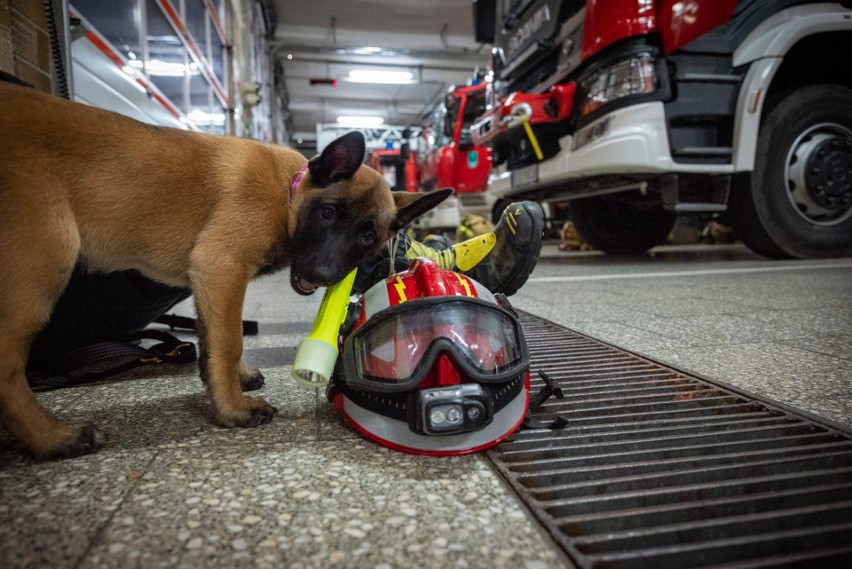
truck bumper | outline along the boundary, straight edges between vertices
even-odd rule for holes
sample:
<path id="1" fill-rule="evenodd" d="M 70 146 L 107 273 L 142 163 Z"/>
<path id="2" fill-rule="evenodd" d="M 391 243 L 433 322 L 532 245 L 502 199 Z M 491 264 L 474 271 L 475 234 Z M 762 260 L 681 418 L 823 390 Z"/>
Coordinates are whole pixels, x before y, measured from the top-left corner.
<path id="1" fill-rule="evenodd" d="M 646 176 L 673 173 L 733 174 L 733 165 L 693 164 L 675 163 L 671 155 L 663 102 L 656 101 L 628 106 L 603 116 L 574 133 L 559 139 L 560 151 L 550 159 L 513 171 L 494 172 L 489 182 L 489 191 L 499 198 L 528 193 L 532 190 L 537 194 L 545 194 L 544 199 L 570 196 L 573 191 L 582 192 L 585 180 L 602 176 L 635 175 Z"/>

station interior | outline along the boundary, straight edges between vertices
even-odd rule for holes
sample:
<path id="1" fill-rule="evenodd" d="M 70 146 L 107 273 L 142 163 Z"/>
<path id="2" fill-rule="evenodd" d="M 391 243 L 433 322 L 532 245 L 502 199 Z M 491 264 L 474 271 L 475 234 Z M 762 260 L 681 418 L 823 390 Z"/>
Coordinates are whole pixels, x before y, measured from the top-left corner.
<path id="1" fill-rule="evenodd" d="M 285 184 L 260 193 L 279 195 L 286 213 L 303 231 L 324 160 L 346 140 L 364 141 L 358 174 L 392 195 L 455 193 L 408 224 L 402 240 L 370 250 L 397 257 L 400 269 L 379 268 L 363 291 L 378 282 L 385 304 L 406 306 L 403 279 L 424 264 L 457 271 L 465 293 L 519 323 L 528 363 L 519 377 L 525 422 L 482 443 L 450 447 L 465 435 L 432 436 L 428 451 L 399 447 L 375 432 L 420 430 L 420 398 L 415 385 L 408 401 L 408 419 L 369 423 L 348 412 L 346 391 L 294 379 L 294 362 L 305 338 L 315 337 L 332 284 L 305 277 L 288 263 L 272 274 L 253 273 L 242 303 L 242 363 L 263 373 L 250 392 L 276 409 L 258 425 L 223 426 L 215 398 L 217 333 L 203 325 L 205 300 L 188 288 L 140 328 L 169 334 L 194 354 L 183 361 L 136 352 L 68 368 L 27 369 L 28 396 L 64 424 L 96 426 L 101 437 L 72 456 L 40 456 L 10 429 L 23 408 L 0 392 L 0 568 L 498 568 L 851 567 L 852 549 L 852 57 L 852 4 L 846 0 L 585 0 L 0 0 L 0 209 L 16 207 L 9 174 L 37 171 L 15 147 L 30 142 L 27 127 L 12 131 L 6 87 L 116 113 L 203 146 L 237 138 L 265 157 L 272 147 L 293 149 Z M 72 344 L 91 326 L 107 329 L 133 311 L 126 290 L 99 291 L 79 301 L 83 316 L 46 341 Z M 217 165 L 201 153 L 175 169 L 177 189 L 229 172 L 260 180 L 243 155 L 220 153 Z M 21 306 L 7 301 L 17 280 L 0 278 L 0 355 L 9 354 Z M 373 301 L 363 296 L 360 323 L 334 321 L 332 350 L 356 349 L 340 334 L 369 329 Z M 174 203 L 148 203 L 151 235 L 188 235 L 157 226 Z M 252 223 L 266 216 L 247 193 L 233 208 Z M 0 390 L 9 394 L 23 373 L 0 361 Z M 67 126 L 60 106 L 35 120 L 61 134 Z M 359 223 L 375 228 L 399 211 L 374 207 Z M 426 351 L 438 358 L 471 350 L 463 339 L 440 355 L 435 342 Z M 159 340 L 118 337 L 104 339 L 148 349 Z M 15 233 L 0 229 L 0 250 L 16 251 Z M 341 352 L 331 385 L 352 369 Z M 31 274 L 5 262 L 18 256 L 0 254 L 4 274 Z M 104 131 L 95 120 L 89 127 L 93 141 Z M 350 316 L 360 294 L 346 294 Z M 322 188 L 346 183 L 333 173 Z M 79 279 L 92 275 L 80 256 Z M 69 288 L 55 306 L 74 302 Z M 243 240 L 225 242 L 222 258 Z M 263 233 L 261 220 L 244 234 Z"/>

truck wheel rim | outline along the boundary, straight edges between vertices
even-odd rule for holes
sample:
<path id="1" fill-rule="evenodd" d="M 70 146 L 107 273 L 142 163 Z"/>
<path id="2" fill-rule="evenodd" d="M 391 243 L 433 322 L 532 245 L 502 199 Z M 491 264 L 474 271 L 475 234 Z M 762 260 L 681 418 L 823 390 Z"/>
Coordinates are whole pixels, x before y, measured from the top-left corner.
<path id="1" fill-rule="evenodd" d="M 852 217 L 852 131 L 841 125 L 833 123 L 822 123 L 810 127 L 797 138 L 787 156 L 785 177 L 788 188 L 787 195 L 795 211 L 809 223 L 824 226 L 838 225 Z"/>

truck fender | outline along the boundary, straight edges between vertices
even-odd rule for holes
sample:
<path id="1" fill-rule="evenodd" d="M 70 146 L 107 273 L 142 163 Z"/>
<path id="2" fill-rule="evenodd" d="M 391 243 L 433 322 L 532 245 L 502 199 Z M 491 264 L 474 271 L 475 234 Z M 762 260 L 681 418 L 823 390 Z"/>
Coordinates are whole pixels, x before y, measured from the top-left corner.
<path id="1" fill-rule="evenodd" d="M 738 67 L 766 57 L 782 57 L 797 43 L 805 37 L 818 33 L 847 30 L 852 30 L 852 10 L 846 9 L 836 3 L 822 3 L 797 6 L 780 11 L 770 17 L 753 30 L 737 48 L 733 55 L 733 66 Z"/>
<path id="2" fill-rule="evenodd" d="M 836 3 L 822 3 L 798 6 L 779 11 L 755 28 L 736 49 L 733 56 L 734 67 L 751 64 L 740 89 L 734 128 L 734 149 L 733 162 L 734 170 L 738 172 L 752 171 L 754 167 L 757 139 L 766 94 L 785 56 L 801 39 L 815 34 L 836 31 L 852 31 L 852 11 Z"/>

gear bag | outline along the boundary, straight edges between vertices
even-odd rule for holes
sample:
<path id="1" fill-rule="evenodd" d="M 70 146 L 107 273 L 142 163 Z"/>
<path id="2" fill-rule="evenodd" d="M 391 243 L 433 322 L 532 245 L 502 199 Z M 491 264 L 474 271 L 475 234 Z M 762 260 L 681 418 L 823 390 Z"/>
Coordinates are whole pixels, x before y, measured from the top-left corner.
<path id="1" fill-rule="evenodd" d="M 164 315 L 171 307 L 190 296 L 190 290 L 156 283 L 131 270 L 105 274 L 89 273 L 80 264 L 75 269 L 46 326 L 38 332 L 31 346 L 27 367 L 28 379 L 33 390 L 53 389 L 96 380 L 142 364 L 169 361 L 180 363 L 195 361 L 195 346 L 188 342 L 183 342 L 164 331 L 143 331 L 148 325 Z M 156 340 L 160 343 L 145 349 L 137 343 L 144 338 Z"/>

